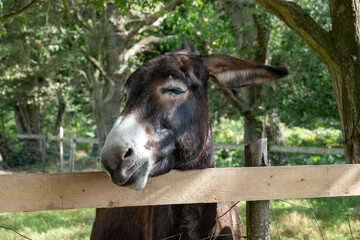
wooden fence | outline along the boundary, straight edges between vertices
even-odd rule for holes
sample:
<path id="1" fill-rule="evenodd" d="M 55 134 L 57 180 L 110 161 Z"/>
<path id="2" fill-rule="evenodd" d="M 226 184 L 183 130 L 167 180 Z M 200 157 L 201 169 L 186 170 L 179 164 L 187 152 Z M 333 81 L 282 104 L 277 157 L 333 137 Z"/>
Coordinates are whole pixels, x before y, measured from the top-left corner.
<path id="1" fill-rule="evenodd" d="M 237 168 L 222 168 L 187 171 L 178 171 L 174 170 L 167 174 L 150 179 L 148 184 L 144 190 L 138 191 L 120 187 L 113 184 L 106 173 L 102 172 L 71 173 L 33 174 L 16 174 L 0 175 L 0 212 L 22 212 L 48 210 L 87 208 L 127 206 L 161 205 L 168 204 L 203 203 L 226 201 L 251 201 L 281 199 L 326 197 L 347 196 L 360 196 L 360 164 L 346 165 L 295 166 L 287 167 L 273 167 L 259 168 L 255 167 Z"/>
<path id="2" fill-rule="evenodd" d="M 29 174 L 0 175 L 0 212 L 26 212 L 30 211 L 93 208 L 179 204 L 204 203 L 235 201 L 247 201 L 247 231 L 249 239 L 258 239 L 257 235 L 264 239 L 269 239 L 269 200 L 278 199 L 347 196 L 360 196 L 360 165 L 339 165 L 264 167 L 260 166 L 267 166 L 267 142 L 265 138 L 245 146 L 245 154 L 246 168 L 236 168 L 210 169 L 187 171 L 172 171 L 167 174 L 150 179 L 145 189 L 138 191 L 119 187 L 113 184 L 107 175 L 103 172 L 79 173 Z M 75 145 L 75 134 L 72 134 L 71 142 Z M 44 140 L 48 139 L 45 135 Z"/>
<path id="3" fill-rule="evenodd" d="M 313 147 L 309 147 L 287 146 L 269 145 L 269 152 L 282 152 L 291 153 L 312 154 L 316 154 L 323 155 L 321 154 L 340 155 L 344 155 L 344 148 L 335 148 Z M 215 143 L 214 146 L 215 149 L 224 149 L 244 151 L 244 145 L 228 144 L 221 144 Z M 7 136 L 15 138 L 26 139 L 44 139 L 46 135 L 24 134 L 8 134 Z M 99 143 L 98 139 L 92 138 L 86 138 L 76 137 L 75 140 L 78 143 L 82 143 L 97 144 Z M 48 141 L 59 141 L 62 139 L 58 136 L 47 136 Z M 64 137 L 63 141 L 71 142 L 71 137 Z"/>

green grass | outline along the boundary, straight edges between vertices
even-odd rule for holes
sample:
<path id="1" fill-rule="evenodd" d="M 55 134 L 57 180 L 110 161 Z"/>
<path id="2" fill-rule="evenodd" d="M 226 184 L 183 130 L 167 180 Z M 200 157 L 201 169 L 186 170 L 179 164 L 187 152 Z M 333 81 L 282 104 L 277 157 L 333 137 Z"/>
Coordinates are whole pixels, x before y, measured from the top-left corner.
<path id="1" fill-rule="evenodd" d="M 6 227 L 11 228 L 28 237 L 34 240 L 80 240 L 89 239 L 92 225 L 95 214 L 95 209 L 80 209 L 78 210 L 47 211 L 28 213 L 8 213 L 0 214 L 0 225 Z M 23 240 L 23 238 L 12 231 L 3 229 L 0 228 L 0 240 Z"/>
<path id="2" fill-rule="evenodd" d="M 295 206 L 281 201 L 276 200 L 271 202 L 278 223 L 280 235 L 282 240 L 291 239 L 298 240 L 307 239 L 309 240 L 322 239 L 322 236 L 310 209 Z M 350 197 L 342 198 L 339 197 L 335 198 L 296 199 L 286 200 L 286 201 L 298 204 L 304 206 L 337 212 L 345 214 L 354 215 L 358 214 L 360 216 L 360 197 Z M 326 240 L 333 239 L 352 239 L 351 236 L 348 220 L 346 216 L 339 215 L 322 211 L 313 210 Z M 350 217 L 350 222 L 354 239 L 360 239 L 360 217 L 355 218 Z M 278 234 L 272 212 L 270 211 L 270 231 L 271 239 L 279 239 Z M 244 227 L 246 229 L 246 206 L 245 202 L 241 202 L 238 207 Z"/>
<path id="3" fill-rule="evenodd" d="M 78 240 L 89 239 L 95 213 L 94 209 L 80 209 L 78 210 L 48 211 L 29 213 L 8 213 L 0 214 L 0 225 L 14 229 L 24 235 L 34 240 Z M 285 240 L 290 239 L 298 240 L 303 239 L 313 240 L 322 238 L 319 230 L 312 214 L 311 210 L 275 200 L 271 202 L 280 228 L 281 238 Z M 285 200 L 287 201 L 305 206 L 338 212 L 351 215 L 360 214 L 360 197 L 351 197 L 341 198 L 336 198 L 297 199 Z M 314 210 L 316 216 L 324 235 L 325 239 L 351 239 L 350 231 L 347 217 L 335 214 Z M 0 240 L 24 240 L 20 236 L 9 230 L 0 229 Z M 360 218 L 350 218 L 351 225 L 354 239 L 360 239 Z M 278 234 L 272 213 L 270 211 L 270 219 L 271 223 L 270 228 L 271 239 L 278 239 Z M 246 231 L 246 219 L 245 202 L 240 202 L 238 206 L 245 231 Z"/>

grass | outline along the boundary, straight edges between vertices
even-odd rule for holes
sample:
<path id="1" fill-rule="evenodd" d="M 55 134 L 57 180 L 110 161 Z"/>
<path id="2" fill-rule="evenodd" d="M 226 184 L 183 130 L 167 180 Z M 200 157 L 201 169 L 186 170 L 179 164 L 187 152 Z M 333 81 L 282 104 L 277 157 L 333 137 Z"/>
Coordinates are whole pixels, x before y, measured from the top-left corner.
<path id="1" fill-rule="evenodd" d="M 89 239 L 95 213 L 94 209 L 81 209 L 77 210 L 53 211 L 48 211 L 29 213 L 8 213 L 0 214 L 0 225 L 14 229 L 26 236 L 34 240 L 78 240 Z M 280 230 L 282 240 L 292 239 L 296 240 L 305 239 L 309 240 L 322 239 L 321 235 L 310 209 L 295 206 L 281 201 L 271 201 Z M 297 199 L 285 200 L 287 201 L 305 206 L 338 212 L 351 215 L 360 214 L 360 197 L 351 197 L 341 198 L 336 198 Z M 325 239 L 352 239 L 350 233 L 349 224 L 346 216 L 320 211 L 314 210 Z M 350 221 L 354 239 L 360 239 L 360 217 L 356 218 L 350 218 Z M 23 238 L 9 230 L 0 229 L 0 239 L 13 240 L 23 240 Z M 270 229 L 271 239 L 278 239 L 278 234 L 272 212 L 270 212 Z M 246 228 L 246 206 L 245 202 L 240 202 L 238 206 L 244 228 Z"/>
<path id="2" fill-rule="evenodd" d="M 28 213 L 6 213 L 0 214 L 0 225 L 6 227 L 14 229 L 23 235 L 33 240 L 80 240 L 89 239 L 92 225 L 95 214 L 95 209 L 79 209 L 77 210 L 51 211 L 47 211 Z M 12 231 L 3 229 L 0 228 L 0 239 L 9 240 L 22 240 L 25 239 Z"/>
<path id="3" fill-rule="evenodd" d="M 309 240 L 322 239 L 320 231 L 310 209 L 296 206 L 280 201 L 276 200 L 271 202 L 278 223 L 280 235 L 282 240 L 287 239 L 292 239 L 297 240 L 304 239 Z M 360 201 L 360 197 L 348 197 L 344 198 L 338 197 L 336 198 L 295 199 L 287 200 L 286 201 L 304 206 L 337 212 L 340 213 L 359 216 L 358 218 L 350 217 L 350 222 L 354 239 L 360 239 Z M 347 216 L 340 215 L 317 210 L 313 210 L 319 223 L 320 227 L 325 239 L 352 239 Z M 279 239 L 278 233 L 271 209 L 270 211 L 270 231 L 271 239 Z M 244 227 L 246 226 L 246 214 L 245 210 L 246 206 L 245 202 L 241 202 L 238 207 Z"/>

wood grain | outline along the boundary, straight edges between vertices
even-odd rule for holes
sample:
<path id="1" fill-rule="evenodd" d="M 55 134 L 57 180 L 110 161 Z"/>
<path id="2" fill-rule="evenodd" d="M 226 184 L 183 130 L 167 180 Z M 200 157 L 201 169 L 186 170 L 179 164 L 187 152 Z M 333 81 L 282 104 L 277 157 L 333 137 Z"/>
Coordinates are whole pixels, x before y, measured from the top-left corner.
<path id="1" fill-rule="evenodd" d="M 207 169 L 182 172 L 174 171 L 159 177 L 152 178 L 144 190 L 138 191 L 116 186 L 112 183 L 104 172 L 79 173 L 31 174 L 22 174 L 0 175 L 0 212 L 19 212 L 62 209 L 126 206 L 134 206 L 208 202 L 229 201 L 240 201 L 320 197 L 351 196 L 360 195 L 360 165 L 323 165 L 321 166 L 298 166 L 294 167 L 240 168 Z"/>

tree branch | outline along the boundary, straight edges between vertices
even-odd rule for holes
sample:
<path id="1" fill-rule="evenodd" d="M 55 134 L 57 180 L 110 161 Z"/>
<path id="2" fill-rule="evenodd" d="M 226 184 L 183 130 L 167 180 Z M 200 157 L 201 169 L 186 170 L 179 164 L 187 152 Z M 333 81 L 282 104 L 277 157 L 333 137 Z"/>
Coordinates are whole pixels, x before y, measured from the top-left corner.
<path id="1" fill-rule="evenodd" d="M 69 14 L 69 9 L 68 5 L 67 0 L 61 0 L 64 8 L 64 14 L 63 19 L 67 19 Z"/>
<path id="2" fill-rule="evenodd" d="M 75 11 L 75 7 L 72 12 L 73 12 L 74 17 L 75 21 L 76 21 L 84 28 L 89 31 L 90 31 L 90 27 L 89 26 L 82 18 L 82 17 L 76 9 Z"/>
<path id="3" fill-rule="evenodd" d="M 240 112 L 241 116 L 242 115 L 249 120 L 253 119 L 254 118 L 249 111 L 245 111 L 244 109 L 245 103 L 238 97 L 236 93 L 235 93 L 230 89 L 224 88 L 216 79 L 211 77 L 210 79 L 218 86 L 218 89 L 224 96 L 231 105 Z M 209 54 L 209 50 L 210 48 L 206 43 L 204 39 L 201 39 L 202 43 L 201 47 L 203 50 L 205 54 Z"/>
<path id="4" fill-rule="evenodd" d="M 158 19 L 164 11 L 168 11 L 174 8 L 181 0 L 173 0 L 172 2 L 167 5 L 157 12 L 148 15 L 141 21 L 137 23 L 137 24 L 132 30 L 126 37 L 124 43 L 124 49 L 126 49 L 130 44 L 133 39 L 139 32 L 143 27 L 149 23 Z"/>
<path id="5" fill-rule="evenodd" d="M 245 105 L 236 95 L 234 92 L 229 89 L 225 88 L 224 88 L 214 79 L 212 79 L 214 83 L 218 86 L 219 91 L 222 93 L 229 103 L 239 111 L 245 118 L 249 119 L 249 120 L 254 118 L 249 111 L 245 111 L 244 109 L 244 105 Z"/>
<path id="6" fill-rule="evenodd" d="M 87 75 L 84 70 L 79 69 L 78 72 L 84 79 L 85 81 L 85 83 L 90 93 L 92 90 L 92 88 L 89 80 Z"/>
<path id="7" fill-rule="evenodd" d="M 328 62 L 333 57 L 332 50 L 334 48 L 332 43 L 330 34 L 318 24 L 316 22 L 310 15 L 297 4 L 289 0 L 254 0 L 258 3 L 265 7 L 268 11 L 272 13 L 284 22 L 303 39 L 324 62 Z"/>
<path id="8" fill-rule="evenodd" d="M 94 58 L 84 51 L 81 51 L 83 54 L 88 60 L 89 61 L 96 67 L 108 82 L 113 86 L 115 85 L 114 81 L 108 76 L 103 68 L 102 68 L 100 63 Z"/>
<path id="9" fill-rule="evenodd" d="M 35 5 L 38 1 L 39 0 L 34 0 L 32 1 L 26 6 L 18 11 L 5 15 L 0 17 L 0 21 L 2 21 L 6 19 L 20 14 L 24 12 Z"/>
<path id="10" fill-rule="evenodd" d="M 139 34 L 140 34 L 151 29 L 153 29 L 159 27 L 164 20 L 168 17 L 169 13 L 164 14 L 162 17 L 159 18 L 150 25 L 139 30 L 138 33 Z"/>
<path id="11" fill-rule="evenodd" d="M 145 38 L 141 40 L 135 44 L 128 50 L 126 51 L 125 55 L 125 59 L 128 59 L 129 56 L 135 55 L 143 51 L 145 47 L 151 43 L 157 43 L 173 38 L 177 38 L 177 36 L 173 35 L 168 35 L 170 36 L 160 37 L 150 36 Z"/>

